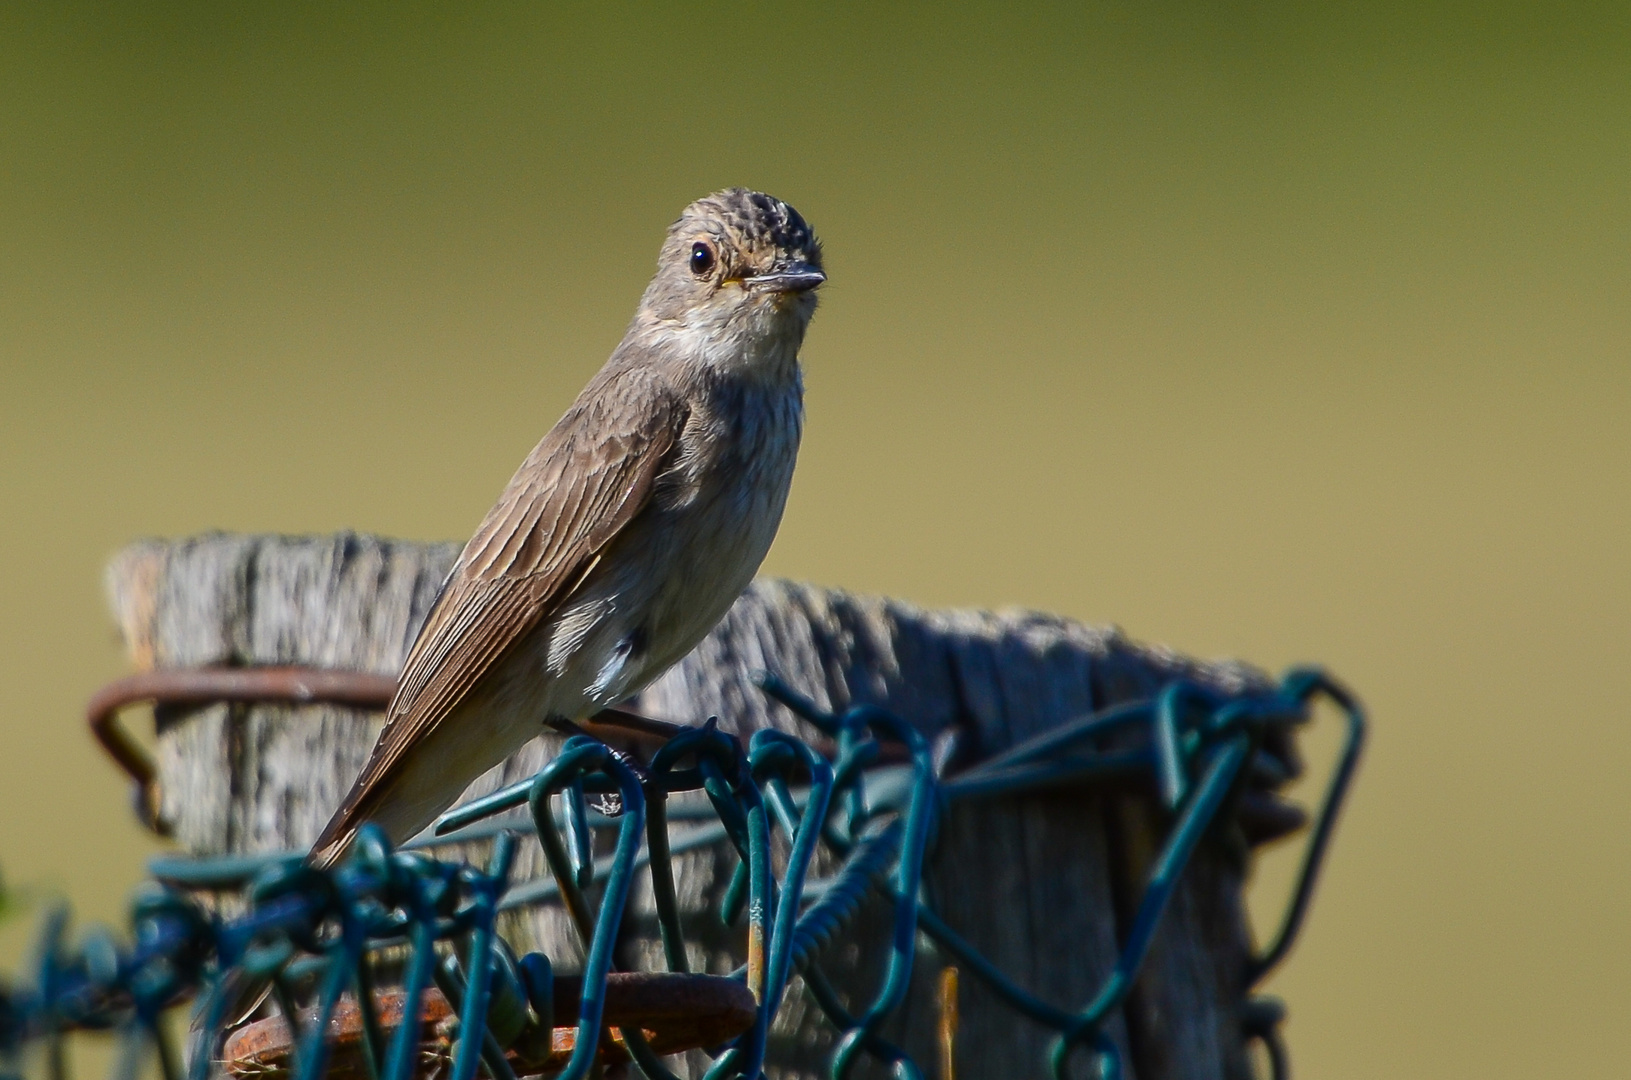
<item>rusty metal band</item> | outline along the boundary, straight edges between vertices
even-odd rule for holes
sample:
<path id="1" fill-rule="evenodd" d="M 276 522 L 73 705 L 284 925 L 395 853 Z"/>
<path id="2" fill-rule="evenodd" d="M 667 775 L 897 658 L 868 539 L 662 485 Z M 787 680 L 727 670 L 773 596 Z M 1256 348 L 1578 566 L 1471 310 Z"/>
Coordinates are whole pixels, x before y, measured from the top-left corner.
<path id="1" fill-rule="evenodd" d="M 160 817 L 157 766 L 151 754 L 120 721 L 121 712 L 132 705 L 149 704 L 160 707 L 200 708 L 218 704 L 334 705 L 372 712 L 387 710 L 397 682 L 390 676 L 298 666 L 271 667 L 201 667 L 149 671 L 121 678 L 99 689 L 87 705 L 86 718 L 94 739 L 135 784 L 135 810 L 146 828 L 163 833 Z M 1239 798 L 1235 814 L 1253 847 L 1291 834 L 1302 828 L 1308 818 L 1300 808 L 1267 791 L 1248 789 Z M 604 710 L 580 725 L 585 732 L 608 742 L 640 744 L 649 749 L 689 729 L 685 726 L 616 708 Z M 878 763 L 897 763 L 903 758 L 896 747 L 884 746 Z M 831 760 L 837 749 L 827 740 L 813 739 L 810 744 Z"/>
<path id="2" fill-rule="evenodd" d="M 87 704 L 86 718 L 93 737 L 136 786 L 137 811 L 146 826 L 160 832 L 158 816 L 157 766 L 151 754 L 119 720 L 125 708 L 139 704 L 184 708 L 226 704 L 332 705 L 383 713 L 395 692 L 396 680 L 389 676 L 294 666 L 275 667 L 205 667 L 150 671 L 124 677 L 101 688 Z M 658 744 L 687 729 L 682 726 L 613 708 L 601 712 L 581 726 L 598 737 Z"/>

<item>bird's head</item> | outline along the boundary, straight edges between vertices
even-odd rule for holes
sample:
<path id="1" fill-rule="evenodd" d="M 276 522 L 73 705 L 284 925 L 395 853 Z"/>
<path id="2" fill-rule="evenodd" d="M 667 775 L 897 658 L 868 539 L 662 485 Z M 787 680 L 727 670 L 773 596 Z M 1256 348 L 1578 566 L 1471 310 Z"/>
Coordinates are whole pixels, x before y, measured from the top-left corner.
<path id="1" fill-rule="evenodd" d="M 642 300 L 639 321 L 665 336 L 676 335 L 709 354 L 736 356 L 756 353 L 768 346 L 790 343 L 795 353 L 817 304 L 816 291 L 825 280 L 820 242 L 795 208 L 771 196 L 741 188 L 731 188 L 705 197 L 690 205 L 671 227 L 659 257 L 658 270 Z"/>

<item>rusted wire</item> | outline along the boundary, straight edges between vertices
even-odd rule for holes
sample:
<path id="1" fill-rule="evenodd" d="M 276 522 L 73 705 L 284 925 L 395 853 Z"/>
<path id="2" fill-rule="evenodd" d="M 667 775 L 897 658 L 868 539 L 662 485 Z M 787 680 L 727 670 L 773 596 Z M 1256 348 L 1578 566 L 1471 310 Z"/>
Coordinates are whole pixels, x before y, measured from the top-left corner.
<path id="1" fill-rule="evenodd" d="M 939 1080 L 955 1080 L 955 1046 L 959 1023 L 959 1005 L 958 996 L 959 969 L 954 965 L 949 965 L 942 969 L 939 984 L 939 1007 L 938 1028 L 940 1059 Z"/>
<path id="2" fill-rule="evenodd" d="M 184 708 L 224 704 L 337 705 L 375 713 L 386 710 L 395 691 L 396 679 L 375 674 L 297 666 L 269 667 L 199 667 L 149 671 L 121 678 L 101 688 L 87 704 L 86 718 L 93 737 L 135 785 L 134 801 L 137 815 L 148 828 L 163 834 L 156 763 L 147 748 L 119 721 L 122 710 L 138 704 Z M 659 745 L 684 730 L 683 726 L 617 709 L 607 709 L 583 725 L 585 731 L 598 737 L 620 737 L 653 746 Z"/>
<path id="3" fill-rule="evenodd" d="M 149 671 L 122 678 L 101 688 L 87 705 L 86 716 L 92 735 L 135 784 L 135 807 L 139 818 L 153 831 L 164 832 L 158 811 L 157 767 L 150 752 L 120 723 L 120 711 L 134 704 L 150 703 L 156 706 L 199 707 L 220 703 L 245 703 L 334 704 L 375 711 L 385 709 L 395 688 L 395 679 L 367 673 L 324 670 L 293 666 L 249 668 L 207 667 Z"/>

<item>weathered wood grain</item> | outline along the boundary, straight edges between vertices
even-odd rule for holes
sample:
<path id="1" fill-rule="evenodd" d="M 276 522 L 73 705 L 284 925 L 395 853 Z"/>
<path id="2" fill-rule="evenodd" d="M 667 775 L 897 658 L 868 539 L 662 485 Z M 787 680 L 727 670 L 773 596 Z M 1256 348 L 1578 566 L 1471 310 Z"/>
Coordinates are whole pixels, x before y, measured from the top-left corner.
<path id="1" fill-rule="evenodd" d="M 205 536 L 171 543 L 141 542 L 116 557 L 107 574 L 113 607 L 137 665 L 153 668 L 298 664 L 395 675 L 457 551 L 452 545 L 409 544 L 347 534 L 330 537 Z M 161 709 L 157 715 L 162 821 L 186 850 L 202 853 L 265 850 L 310 843 L 357 774 L 378 730 L 380 718 L 337 707 L 221 706 L 179 714 Z"/>
<path id="2" fill-rule="evenodd" d="M 769 726 L 811 738 L 816 733 L 756 689 L 753 673 L 769 669 L 822 706 L 837 710 L 862 701 L 886 705 L 932 739 L 956 728 L 968 758 L 984 756 L 1094 709 L 1140 696 L 1177 674 L 1231 688 L 1262 680 L 1240 664 L 1203 664 L 1131 642 L 1116 631 L 1029 612 L 928 611 L 900 602 L 781 581 L 758 580 L 695 651 L 630 704 L 648 715 L 691 723 L 713 715 L 740 734 Z M 138 667 L 293 663 L 394 674 L 456 553 L 454 547 L 346 534 L 332 537 L 212 536 L 134 545 L 114 559 L 108 578 L 113 607 Z M 1165 825 L 1156 806 L 1140 793 L 1081 791 L 958 805 L 943 820 L 925 870 L 926 889 L 946 921 L 1031 990 L 1062 1007 L 1083 1005 L 1110 968 L 1130 903 Z M 379 717 L 335 707 L 219 706 L 157 715 L 162 818 L 183 848 L 200 853 L 260 851 L 309 845 L 355 775 L 378 733 Z M 1242 863 L 1225 845 L 1206 845 L 1175 900 L 1129 1008 L 1108 1030 L 1128 1054 L 1129 1075 L 1145 1079 L 1245 1076 L 1237 1009 L 1249 939 L 1240 906 Z M 962 1077 L 1043 1077 L 1051 1033 L 1000 1006 L 976 978 L 964 977 L 956 1064 Z M 680 856 L 676 868 L 694 971 L 726 972 L 742 960 L 741 935 L 713 915 L 735 859 L 720 847 Z M 822 955 L 823 968 L 860 1008 L 876 983 L 889 919 L 875 902 Z M 796 985 L 775 1035 L 773 1077 L 823 1077 L 832 1036 Z M 933 1063 L 939 959 L 921 948 L 909 1000 L 885 1033 Z M 545 948 L 565 968 L 579 960 L 577 944 L 559 911 L 516 912 L 503 925 L 518 949 Z M 649 881 L 641 875 L 632 898 L 620 963 L 661 967 Z M 536 771 L 554 743 L 541 739 L 471 786 L 475 795 Z M 545 873 L 536 845 L 525 845 L 516 872 L 523 877 Z"/>

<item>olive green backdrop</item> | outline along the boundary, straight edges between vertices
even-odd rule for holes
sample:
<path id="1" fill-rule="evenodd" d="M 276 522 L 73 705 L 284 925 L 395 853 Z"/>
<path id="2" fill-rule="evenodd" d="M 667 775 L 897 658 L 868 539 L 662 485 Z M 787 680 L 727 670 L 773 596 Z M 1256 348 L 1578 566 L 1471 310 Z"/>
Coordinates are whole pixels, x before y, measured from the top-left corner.
<path id="1" fill-rule="evenodd" d="M 690 198 L 731 183 L 760 186 L 798 205 L 826 239 L 832 277 L 807 346 L 809 428 L 789 511 L 767 571 L 935 604 L 1031 605 L 1103 622 L 1200 654 L 1328 663 L 1373 706 L 1376 736 L 1304 940 L 1273 988 L 1292 1002 L 1288 1032 L 1300 1075 L 1327 1078 L 1618 1077 L 1631 1050 L 1630 800 L 1631 606 L 1631 26 L 1625 5 L 1349 6 L 1155 0 L 1091 4 L 1073 15 L 945 8 L 887 14 L 746 4 L 659 14 L 632 8 L 416 7 L 0 9 L 0 868 L 35 897 L 61 889 L 89 914 L 112 918 L 154 844 L 131 823 L 124 784 L 82 732 L 83 700 L 125 666 L 99 591 L 102 560 L 128 538 L 216 528 L 462 537 L 621 334 L 667 224 Z M 1287 875 L 1270 866 L 1255 899 L 1267 910 Z"/>

